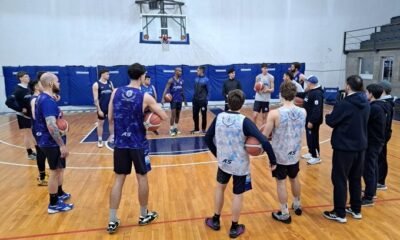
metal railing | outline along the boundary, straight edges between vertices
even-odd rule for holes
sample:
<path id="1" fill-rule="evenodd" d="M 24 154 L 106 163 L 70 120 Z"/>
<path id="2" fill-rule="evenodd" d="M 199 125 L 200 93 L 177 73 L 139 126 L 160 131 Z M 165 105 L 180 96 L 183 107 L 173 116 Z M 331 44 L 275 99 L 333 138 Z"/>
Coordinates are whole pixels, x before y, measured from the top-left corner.
<path id="1" fill-rule="evenodd" d="M 394 24 L 388 24 L 380 26 L 371 27 L 348 31 L 344 32 L 343 49 L 343 53 L 346 54 L 353 51 L 377 51 L 383 49 L 396 49 L 400 48 L 400 23 L 396 23 Z M 399 41 L 399 46 L 397 47 L 391 46 L 393 45 L 385 46 L 379 43 L 384 43 L 388 41 L 395 41 Z M 378 38 L 376 37 L 386 33 L 391 37 L 383 38 Z"/>

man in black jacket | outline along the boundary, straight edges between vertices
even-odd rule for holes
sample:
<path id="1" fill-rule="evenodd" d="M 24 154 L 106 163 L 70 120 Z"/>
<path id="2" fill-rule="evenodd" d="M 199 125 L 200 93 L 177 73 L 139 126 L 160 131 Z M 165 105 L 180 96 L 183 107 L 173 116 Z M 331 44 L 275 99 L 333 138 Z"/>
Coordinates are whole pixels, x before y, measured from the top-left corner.
<path id="1" fill-rule="evenodd" d="M 31 132 L 31 120 L 30 116 L 32 115 L 30 106 L 31 92 L 28 86 L 30 79 L 29 75 L 25 72 L 21 71 L 17 73 L 17 78 L 20 82 L 16 87 L 14 91 L 13 95 L 15 99 L 16 106 L 17 116 L 18 125 L 21 132 L 23 132 L 24 138 L 24 143 L 28 155 L 28 159 L 32 160 L 36 160 L 36 155 L 31 148 L 34 144 L 33 145 L 33 140 Z"/>
<path id="2" fill-rule="evenodd" d="M 367 96 L 370 103 L 370 113 L 368 123 L 368 146 L 365 158 L 363 176 L 365 184 L 365 188 L 364 195 L 362 198 L 362 206 L 370 206 L 374 205 L 373 197 L 376 195 L 377 183 L 377 179 L 376 172 L 378 168 L 378 161 L 379 155 L 385 142 L 385 136 L 386 120 L 385 107 L 386 103 L 378 98 L 381 97 L 383 90 L 382 86 L 375 84 L 371 84 L 367 86 Z"/>
<path id="3" fill-rule="evenodd" d="M 194 94 L 192 102 L 193 119 L 194 123 L 194 129 L 189 133 L 196 134 L 200 133 L 204 134 L 206 133 L 207 121 L 207 108 L 208 104 L 209 84 L 209 79 L 205 75 L 205 67 L 200 65 L 197 69 L 197 76 L 195 80 L 194 90 Z M 200 111 L 202 116 L 202 124 L 201 129 L 202 127 L 201 133 L 199 130 L 199 115 Z"/>
<path id="4" fill-rule="evenodd" d="M 334 209 L 331 211 L 326 211 L 322 214 L 328 219 L 343 223 L 347 223 L 346 212 L 350 214 L 356 219 L 361 219 L 361 180 L 363 164 L 365 157 L 365 151 L 367 148 L 367 130 L 370 107 L 364 92 L 363 91 L 363 81 L 361 77 L 354 75 L 347 78 L 346 83 L 346 90 L 347 96 L 340 102 L 335 105 L 331 113 L 326 115 L 326 124 L 333 128 L 331 139 L 331 144 L 333 149 L 332 168 L 331 177 L 334 189 Z M 351 207 L 346 209 L 347 189 L 347 181 L 349 181 L 350 203 Z"/>
<path id="5" fill-rule="evenodd" d="M 235 71 L 233 68 L 229 70 L 228 73 L 229 78 L 223 83 L 222 93 L 224 97 L 225 101 L 225 111 L 227 111 L 229 110 L 227 98 L 228 98 L 228 93 L 233 90 L 238 89 L 242 90 L 242 87 L 240 81 L 235 79 Z"/>
<path id="6" fill-rule="evenodd" d="M 388 173 L 387 150 L 387 144 L 391 138 L 392 132 L 392 124 L 394 103 L 394 99 L 391 95 L 391 83 L 387 81 L 383 81 L 379 83 L 383 88 L 383 92 L 381 98 L 381 100 L 385 101 L 386 124 L 385 135 L 385 142 L 381 152 L 379 156 L 378 163 L 378 179 L 377 190 L 386 190 L 387 188 L 385 181 Z"/>
<path id="7" fill-rule="evenodd" d="M 307 80 L 307 88 L 305 92 L 304 103 L 303 105 L 307 113 L 306 124 L 306 136 L 308 148 L 309 152 L 301 157 L 308 159 L 307 163 L 311 165 L 317 164 L 321 162 L 320 156 L 319 133 L 319 128 L 323 121 L 323 92 L 322 88 L 318 83 L 318 78 L 314 76 L 310 76 Z"/>

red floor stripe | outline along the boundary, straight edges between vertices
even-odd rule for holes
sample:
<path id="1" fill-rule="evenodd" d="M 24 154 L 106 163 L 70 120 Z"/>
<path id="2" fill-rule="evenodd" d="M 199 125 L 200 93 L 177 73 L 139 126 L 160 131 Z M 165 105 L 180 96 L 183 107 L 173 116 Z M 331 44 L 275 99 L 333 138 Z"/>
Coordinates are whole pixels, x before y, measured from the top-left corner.
<path id="1" fill-rule="evenodd" d="M 25 239 L 29 239 L 42 237 L 46 237 L 64 235 L 82 233 L 87 233 L 92 232 L 103 231 L 106 235 L 106 226 L 101 228 L 97 228 L 77 230 L 60 232 L 41 234 L 37 234 L 21 236 L 11 237 L 0 238 L 0 240 L 8 240 Z M 206 216 L 202 217 L 199 217 L 179 219 L 173 220 L 163 221 L 152 223 L 152 225 L 167 224 L 173 223 L 193 221 L 202 220 L 206 218 Z M 251 211 L 241 213 L 241 216 L 246 215 L 252 215 L 256 214 L 269 213 L 277 210 L 275 209 L 271 209 L 267 210 Z M 303 209 L 328 208 L 334 206 L 330 204 L 326 204 L 324 205 L 306 206 L 305 208 L 303 205 Z M 375 201 L 378 204 L 388 202 L 400 201 L 400 198 L 394 198 L 392 199 L 383 199 Z M 128 225 L 120 226 L 120 229 L 136 227 L 140 225 L 137 224 L 132 224 Z M 230 217 L 232 214 L 225 214 L 221 217 Z"/>

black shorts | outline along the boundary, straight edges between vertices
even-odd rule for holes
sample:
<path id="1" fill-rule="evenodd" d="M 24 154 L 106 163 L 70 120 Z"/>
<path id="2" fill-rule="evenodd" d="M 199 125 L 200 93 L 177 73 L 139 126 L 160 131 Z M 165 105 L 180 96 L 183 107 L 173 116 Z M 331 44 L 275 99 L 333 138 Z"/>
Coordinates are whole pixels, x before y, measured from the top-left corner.
<path id="1" fill-rule="evenodd" d="M 45 155 L 48 161 L 49 166 L 51 170 L 62 169 L 66 168 L 66 160 L 65 158 L 61 158 L 61 154 L 60 149 L 59 147 L 40 147 L 40 148 L 43 152 Z"/>
<path id="2" fill-rule="evenodd" d="M 181 110 L 182 108 L 182 102 L 171 102 L 170 105 L 171 110 L 172 109 Z"/>
<path id="3" fill-rule="evenodd" d="M 253 111 L 256 112 L 260 113 L 260 112 L 264 113 L 269 112 L 269 102 L 256 101 L 254 102 Z"/>
<path id="4" fill-rule="evenodd" d="M 113 156 L 114 162 L 114 172 L 118 174 L 123 174 L 128 175 L 131 173 L 132 167 L 132 162 L 135 168 L 135 171 L 137 174 L 144 175 L 149 171 L 146 165 L 144 150 L 145 149 L 138 149 L 120 148 L 116 148 L 115 147 Z"/>
<path id="5" fill-rule="evenodd" d="M 272 172 L 272 176 L 278 179 L 278 180 L 282 180 L 286 179 L 287 176 L 289 176 L 289 178 L 293 179 L 297 177 L 299 170 L 299 162 L 295 163 L 297 164 L 289 165 L 283 165 L 277 164 L 277 165 L 276 169 Z"/>
<path id="6" fill-rule="evenodd" d="M 17 118 L 19 129 L 27 129 L 31 128 L 31 120 L 30 118 L 26 118 L 22 116 L 18 115 L 17 114 Z"/>
<path id="7" fill-rule="evenodd" d="M 104 111 L 102 109 L 102 111 L 104 115 L 103 117 L 99 116 L 99 113 L 97 112 L 98 119 L 101 120 L 106 120 L 104 119 L 108 118 L 108 110 Z"/>
<path id="8" fill-rule="evenodd" d="M 251 181 L 250 178 L 247 178 L 247 175 L 241 176 L 237 176 L 230 174 L 227 173 L 218 168 L 217 175 L 217 182 L 221 184 L 227 184 L 229 181 L 231 176 L 233 176 L 233 193 L 236 194 L 240 194 L 244 193 L 244 192 L 252 189 L 251 185 Z"/>

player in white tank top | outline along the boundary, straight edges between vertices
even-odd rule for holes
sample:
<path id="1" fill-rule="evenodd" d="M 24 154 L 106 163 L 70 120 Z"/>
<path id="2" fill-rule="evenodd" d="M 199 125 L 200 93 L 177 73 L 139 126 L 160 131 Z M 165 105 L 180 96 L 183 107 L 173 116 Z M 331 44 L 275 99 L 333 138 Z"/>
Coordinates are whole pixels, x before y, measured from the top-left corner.
<path id="1" fill-rule="evenodd" d="M 297 176 L 299 169 L 299 159 L 301 147 L 301 142 L 303 130 L 305 125 L 306 113 L 304 109 L 295 106 L 293 102 L 297 92 L 296 87 L 293 83 L 286 81 L 282 83 L 280 88 L 281 100 L 283 102 L 283 106 L 278 109 L 274 110 L 269 113 L 265 129 L 263 133 L 264 135 L 269 136 L 272 132 L 272 145 L 277 158 L 277 168 L 272 172 L 277 181 L 277 191 L 280 204 L 280 211 L 272 213 L 272 217 L 276 220 L 286 223 L 291 223 L 291 218 L 288 208 L 288 203 L 286 187 L 286 177 L 289 176 L 294 199 L 292 206 L 295 211 L 296 215 L 301 215 L 302 211 L 300 201 L 300 183 Z"/>

